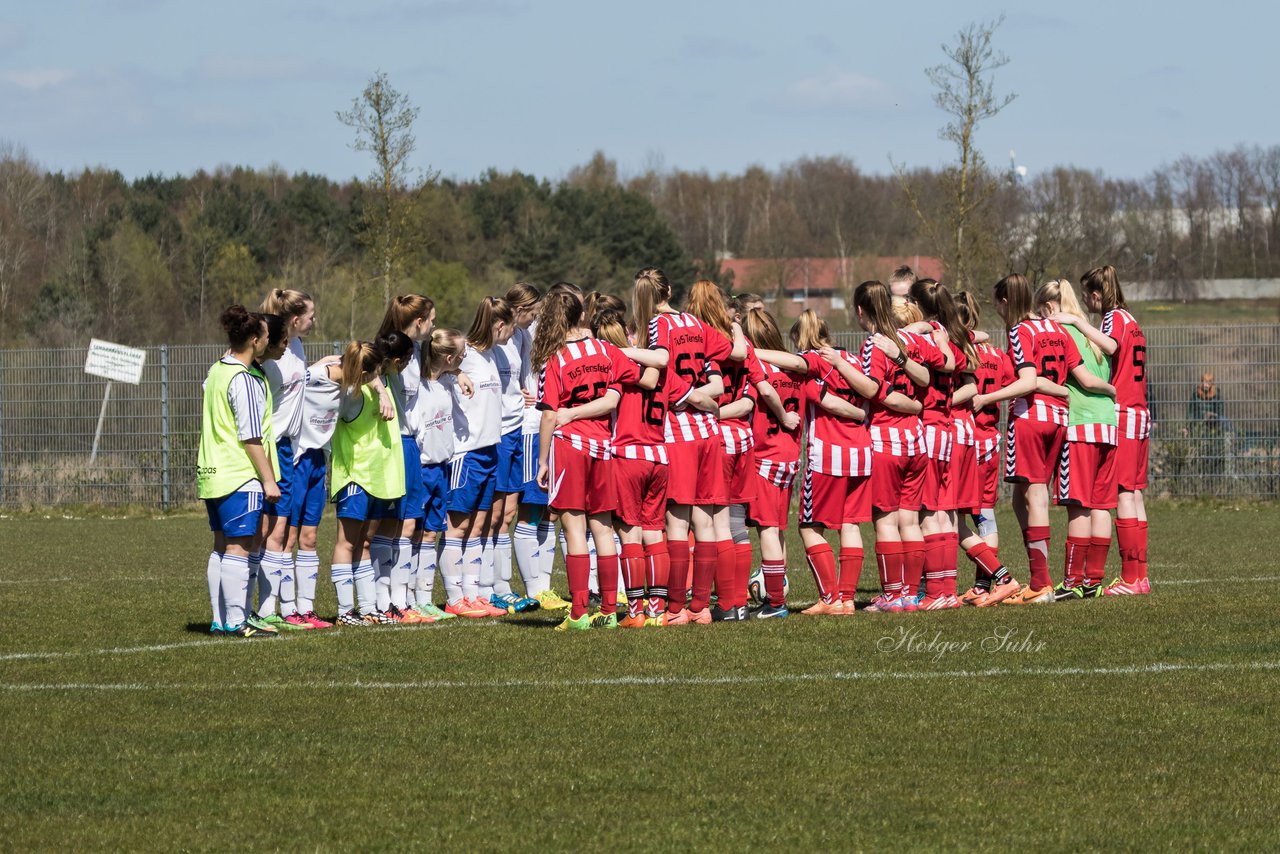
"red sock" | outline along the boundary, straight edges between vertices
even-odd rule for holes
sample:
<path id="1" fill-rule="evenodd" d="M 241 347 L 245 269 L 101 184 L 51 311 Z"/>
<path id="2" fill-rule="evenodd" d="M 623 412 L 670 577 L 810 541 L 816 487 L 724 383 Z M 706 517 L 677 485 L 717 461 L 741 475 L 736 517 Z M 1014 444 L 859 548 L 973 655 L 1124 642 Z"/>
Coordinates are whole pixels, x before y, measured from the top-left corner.
<path id="1" fill-rule="evenodd" d="M 648 616 L 658 617 L 666 609 L 667 589 L 670 566 L 667 542 L 663 540 L 656 543 L 644 545 L 647 585 L 649 589 Z"/>
<path id="2" fill-rule="evenodd" d="M 926 558 L 926 547 L 924 541 L 903 541 L 902 547 L 903 555 L 903 568 L 900 595 L 907 596 L 917 595 L 920 591 Z"/>
<path id="3" fill-rule="evenodd" d="M 1144 579 L 1148 578 L 1148 524 L 1146 520 L 1139 520 L 1140 540 L 1140 552 L 1139 556 L 1140 566 L 1140 578 Z"/>
<path id="4" fill-rule="evenodd" d="M 858 582 L 864 557 L 864 549 L 859 547 L 842 547 L 839 552 L 839 573 L 838 588 L 841 600 L 851 602 L 855 600 Z"/>
<path id="5" fill-rule="evenodd" d="M 597 571 L 601 602 L 601 614 L 616 614 L 618 594 L 619 568 L 620 564 L 618 554 L 608 555 L 597 555 Z"/>
<path id="6" fill-rule="evenodd" d="M 719 607 L 724 608 L 732 607 L 735 597 L 734 590 L 737 558 L 734 543 L 730 540 L 723 540 L 716 543 L 716 559 L 714 573 L 714 587 Z"/>
<path id="7" fill-rule="evenodd" d="M 1052 585 L 1048 564 L 1048 552 L 1050 545 L 1051 530 L 1049 526 L 1030 526 L 1023 532 L 1025 548 L 1027 552 L 1030 572 L 1030 585 L 1033 590 L 1041 590 Z"/>
<path id="8" fill-rule="evenodd" d="M 746 607 L 748 597 L 747 590 L 753 563 L 753 551 L 750 541 L 743 543 L 736 543 L 734 547 L 735 559 L 735 569 L 732 605 L 736 607 Z"/>
<path id="9" fill-rule="evenodd" d="M 984 541 L 979 541 L 979 543 L 966 549 L 966 554 L 975 565 L 976 571 L 979 577 L 993 577 L 997 571 L 1002 567 L 995 550 Z"/>
<path id="10" fill-rule="evenodd" d="M 1090 545 L 1090 538 L 1069 536 L 1067 540 L 1064 561 L 1064 582 L 1070 586 L 1078 586 L 1084 582 L 1086 575 L 1086 567 Z"/>
<path id="11" fill-rule="evenodd" d="M 814 577 L 822 602 L 831 602 L 833 596 L 837 595 L 837 588 L 836 565 L 833 551 L 830 545 L 824 542 L 806 549 L 806 558 Z"/>
<path id="12" fill-rule="evenodd" d="M 762 571 L 764 579 L 767 600 L 769 604 L 776 607 L 785 605 L 786 568 L 784 561 L 772 561 L 762 560 Z"/>
<path id="13" fill-rule="evenodd" d="M 669 538 L 667 544 L 669 556 L 669 580 L 667 598 L 667 610 L 672 614 L 681 612 L 687 603 L 687 594 L 686 579 L 690 570 L 691 558 L 688 540 L 677 540 Z"/>
<path id="14" fill-rule="evenodd" d="M 1086 557 L 1085 570 L 1086 582 L 1090 584 L 1101 584 L 1105 578 L 1106 564 L 1111 544 L 1111 537 L 1099 538 L 1090 538 L 1088 552 Z"/>
<path id="15" fill-rule="evenodd" d="M 959 535 L 955 531 L 945 534 L 945 547 L 943 552 L 944 560 L 943 593 L 949 596 L 956 596 L 958 592 L 957 587 L 959 543 Z"/>
<path id="16" fill-rule="evenodd" d="M 1135 582 L 1141 578 L 1141 557 L 1145 550 L 1142 545 L 1140 522 L 1135 518 L 1116 518 L 1116 538 L 1121 559 L 1122 578 L 1127 583 Z"/>
<path id="17" fill-rule="evenodd" d="M 645 592 L 645 549 L 641 543 L 627 543 L 622 546 L 621 559 L 624 587 L 628 604 L 628 616 L 637 616 L 643 612 Z"/>
<path id="18" fill-rule="evenodd" d="M 943 595 L 945 567 L 946 534 L 939 533 L 924 536 L 924 558 L 923 575 L 925 596 L 930 599 Z"/>
<path id="19" fill-rule="evenodd" d="M 717 575 L 718 566 L 719 542 L 696 542 L 694 546 L 692 564 L 693 573 L 692 598 L 688 606 L 691 611 L 700 612 L 708 607 L 713 583 Z"/>
<path id="20" fill-rule="evenodd" d="M 899 541 L 877 541 L 875 548 L 876 558 L 883 594 L 888 599 L 893 599 L 901 594 L 904 570 L 904 544 Z"/>
<path id="21" fill-rule="evenodd" d="M 586 613 L 588 608 L 590 565 L 590 557 L 585 554 L 570 554 L 565 557 L 567 579 L 571 601 L 571 618 L 578 619 Z"/>

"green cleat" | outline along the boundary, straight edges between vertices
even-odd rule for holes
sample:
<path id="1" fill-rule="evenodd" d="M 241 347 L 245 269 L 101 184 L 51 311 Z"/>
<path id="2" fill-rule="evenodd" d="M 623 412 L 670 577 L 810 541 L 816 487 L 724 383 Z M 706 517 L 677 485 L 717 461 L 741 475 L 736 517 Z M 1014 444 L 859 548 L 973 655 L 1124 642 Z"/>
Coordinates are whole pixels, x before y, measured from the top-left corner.
<path id="1" fill-rule="evenodd" d="M 438 621 L 455 619 L 456 615 L 449 613 L 433 604 L 415 606 L 416 611 L 425 617 L 433 618 Z"/>
<path id="2" fill-rule="evenodd" d="M 570 617 L 566 617 L 564 621 L 555 627 L 555 631 L 585 631 L 591 629 L 591 619 L 587 614 L 583 614 L 580 618 L 574 619 Z"/>
<path id="3" fill-rule="evenodd" d="M 618 628 L 618 622 L 616 613 L 605 614 L 598 613 L 590 618 L 590 626 L 594 629 L 614 629 Z"/>
<path id="4" fill-rule="evenodd" d="M 279 633 L 278 628 L 266 618 L 262 618 L 255 613 L 252 613 L 247 616 L 244 624 L 259 633 L 275 635 Z"/>
<path id="5" fill-rule="evenodd" d="M 546 610 L 555 610 L 566 609 L 570 607 L 571 603 L 562 598 L 552 590 L 549 589 L 539 594 L 536 598 L 539 603 L 540 608 Z"/>

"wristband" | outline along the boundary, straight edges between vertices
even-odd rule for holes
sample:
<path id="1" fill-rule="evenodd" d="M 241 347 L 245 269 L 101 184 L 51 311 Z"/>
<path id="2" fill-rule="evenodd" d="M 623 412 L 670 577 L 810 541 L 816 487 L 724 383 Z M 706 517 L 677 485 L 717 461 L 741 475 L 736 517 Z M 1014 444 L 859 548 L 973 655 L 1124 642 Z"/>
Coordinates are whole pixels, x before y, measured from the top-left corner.
<path id="1" fill-rule="evenodd" d="M 895 365 L 901 368 L 906 366 L 907 358 L 905 352 L 900 352 L 899 356 L 893 359 L 892 360 Z"/>

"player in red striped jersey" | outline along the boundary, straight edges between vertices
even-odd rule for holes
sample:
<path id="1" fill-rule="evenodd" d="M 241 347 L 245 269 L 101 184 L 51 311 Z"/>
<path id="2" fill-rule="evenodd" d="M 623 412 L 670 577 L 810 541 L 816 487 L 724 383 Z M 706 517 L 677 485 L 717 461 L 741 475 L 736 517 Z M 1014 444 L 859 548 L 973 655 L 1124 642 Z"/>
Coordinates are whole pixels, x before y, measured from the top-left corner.
<path id="1" fill-rule="evenodd" d="M 720 512 L 726 503 L 721 441 L 715 414 L 689 407 L 689 393 L 695 389 L 716 399 L 724 390 L 722 379 L 714 364 L 730 358 L 741 359 L 745 354 L 745 340 L 739 337 L 731 344 L 721 336 L 711 335 L 699 320 L 670 306 L 671 286 L 663 271 L 649 266 L 636 273 L 634 295 L 636 327 L 648 329 L 648 347 L 667 350 L 670 357 L 661 382 L 667 393 L 665 440 L 671 467 L 681 475 L 668 481 L 667 530 L 671 570 L 666 613 L 660 619 L 661 625 L 710 624 L 709 600 L 711 584 L 720 561 L 732 565 L 734 558 L 727 514 Z M 693 529 L 693 597 L 686 608 L 686 589 L 679 581 L 687 577 L 689 562 L 686 543 Z"/>
<path id="2" fill-rule="evenodd" d="M 800 442 L 800 427 L 808 408 L 817 402 L 818 386 L 802 372 L 787 371 L 761 361 L 760 365 L 771 387 L 781 399 L 784 415 L 780 417 L 767 408 L 758 408 L 753 417 L 753 433 L 756 454 L 755 487 L 747 516 L 758 532 L 765 591 L 760 608 L 750 612 L 749 617 L 758 619 L 786 618 L 789 613 L 785 605 L 786 581 L 786 552 L 784 532 L 787 528 L 792 489 L 799 464 Z M 745 334 L 754 347 L 785 354 L 782 336 L 772 315 L 762 308 L 748 310 L 744 320 Z"/>
<path id="3" fill-rule="evenodd" d="M 1053 601 L 1053 587 L 1047 566 L 1050 541 L 1048 485 L 1055 472 L 1067 430 L 1068 412 L 1067 399 L 1042 390 L 1037 381 L 1040 377 L 1061 388 L 1070 374 L 1077 377 L 1085 389 L 1100 390 L 1107 386 L 1086 371 L 1076 371 L 1081 365 L 1079 353 L 1072 339 L 1060 325 L 1034 314 L 1032 287 L 1024 276 L 1014 273 L 997 282 L 992 291 L 997 311 L 1009 326 L 1009 352 L 1018 379 L 990 395 L 975 396 L 973 406 L 980 409 L 992 402 L 1011 399 L 1005 456 L 1005 480 L 1014 484 L 1013 507 L 1023 533 L 1031 575 L 1030 582 L 1004 604 L 1039 604 Z"/>
<path id="4" fill-rule="evenodd" d="M 994 508 L 999 496 L 999 482 L 1002 466 L 999 456 L 999 403 L 994 403 L 973 411 L 974 443 L 978 467 L 978 500 L 968 517 L 963 511 L 956 517 L 961 546 L 974 564 L 976 572 L 974 586 L 959 598 L 962 604 L 984 607 L 996 604 L 1021 589 L 998 556 L 999 541 Z M 1013 368 L 1005 352 L 987 342 L 976 344 L 975 382 L 977 394 L 988 394 L 1014 381 Z M 975 330 L 980 317 L 979 303 L 973 293 L 966 291 L 956 295 L 957 312 L 968 329 Z"/>
<path id="5" fill-rule="evenodd" d="M 612 360 L 604 345 L 579 326 L 582 316 L 582 300 L 573 292 L 563 291 L 546 296 L 533 344 L 532 365 L 541 371 L 538 408 L 542 411 L 538 483 L 548 489 L 550 506 L 558 511 L 567 545 L 565 559 L 572 604 L 569 615 L 558 630 L 578 630 L 591 628 L 588 607 L 590 567 L 586 536 L 589 527 L 595 542 L 602 599 L 602 626 L 616 626 L 618 563 L 612 528 L 612 512 L 616 504 L 614 487 L 608 471 L 611 431 L 609 412 L 616 407 L 622 394 Z M 559 411 L 588 404 L 599 400 L 602 411 L 592 413 L 592 417 L 570 419 Z"/>
<path id="6" fill-rule="evenodd" d="M 1109 596 L 1150 593 L 1147 565 L 1148 536 L 1144 494 L 1147 484 L 1149 440 L 1152 426 L 1146 391 L 1146 339 L 1137 321 L 1128 309 L 1115 267 L 1106 265 L 1089 271 L 1082 279 L 1083 299 L 1088 310 L 1102 315 L 1101 328 L 1095 328 L 1085 320 L 1076 320 L 1076 326 L 1111 359 L 1119 420 L 1117 452 L 1118 497 L 1116 531 L 1122 565 L 1122 577 L 1106 589 Z"/>

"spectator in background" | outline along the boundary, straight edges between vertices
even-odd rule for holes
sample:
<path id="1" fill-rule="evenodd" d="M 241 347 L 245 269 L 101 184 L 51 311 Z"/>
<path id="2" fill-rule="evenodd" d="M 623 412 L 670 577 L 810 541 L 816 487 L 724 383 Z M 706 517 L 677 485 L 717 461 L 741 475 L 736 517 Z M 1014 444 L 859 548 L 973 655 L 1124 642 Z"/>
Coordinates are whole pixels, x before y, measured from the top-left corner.
<path id="1" fill-rule="evenodd" d="M 1219 397 L 1214 375 L 1210 372 L 1205 372 L 1200 382 L 1196 387 L 1188 406 L 1188 420 L 1197 424 L 1206 432 L 1218 432 L 1227 430 L 1227 422 L 1223 414 L 1221 397 Z"/>
<path id="2" fill-rule="evenodd" d="M 892 297 L 900 297 L 909 298 L 911 287 L 916 280 L 916 276 L 912 268 L 906 265 L 902 265 L 895 270 L 889 279 L 889 289 Z"/>

